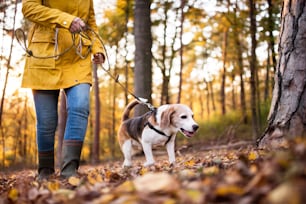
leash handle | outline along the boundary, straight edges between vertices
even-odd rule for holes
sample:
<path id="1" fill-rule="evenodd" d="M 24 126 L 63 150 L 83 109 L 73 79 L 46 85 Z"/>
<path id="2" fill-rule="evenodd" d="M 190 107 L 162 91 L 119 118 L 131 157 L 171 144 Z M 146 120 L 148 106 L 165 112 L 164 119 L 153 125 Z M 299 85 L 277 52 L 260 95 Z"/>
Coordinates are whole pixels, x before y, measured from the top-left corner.
<path id="1" fill-rule="evenodd" d="M 134 97 L 139 103 L 147 106 L 149 110 L 155 111 L 153 110 L 157 109 L 151 104 L 147 102 L 149 100 L 144 98 L 138 97 L 133 93 L 126 88 L 119 80 L 119 75 L 115 76 L 110 73 L 110 66 L 108 54 L 104 43 L 100 35 L 96 32 L 88 25 L 86 23 L 86 30 L 88 30 L 93 33 L 94 36 L 98 38 L 98 39 L 101 43 L 104 49 L 105 53 L 105 57 L 107 61 L 108 66 L 108 70 L 101 64 L 102 69 L 117 83 L 128 93 Z M 53 58 L 57 58 L 64 54 L 70 50 L 75 46 L 74 40 L 75 38 L 74 34 L 72 34 L 72 39 L 73 43 L 72 46 L 66 49 L 61 53 L 51 56 L 38 56 L 34 55 L 32 51 L 28 49 L 28 45 L 27 47 L 25 32 L 20 28 L 19 28 L 15 30 L 16 39 L 25 52 L 30 56 L 41 59 Z M 91 40 L 89 36 L 87 35 L 86 35 L 83 31 L 78 34 L 83 37 Z M 18 33 L 22 33 L 21 34 L 23 38 L 23 43 L 21 43 Z M 84 56 L 80 55 L 79 50 L 76 49 L 76 54 L 77 54 L 82 58 L 84 58 Z M 86 53 L 86 57 L 89 54 L 90 50 Z"/>

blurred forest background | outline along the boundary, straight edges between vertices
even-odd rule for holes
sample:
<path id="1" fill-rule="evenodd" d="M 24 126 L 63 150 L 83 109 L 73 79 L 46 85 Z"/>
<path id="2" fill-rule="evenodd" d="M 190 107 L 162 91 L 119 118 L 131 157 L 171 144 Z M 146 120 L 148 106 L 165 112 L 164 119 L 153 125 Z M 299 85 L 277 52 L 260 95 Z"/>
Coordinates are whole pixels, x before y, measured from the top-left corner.
<path id="1" fill-rule="evenodd" d="M 185 103 L 191 107 L 200 126 L 197 136 L 188 140 L 178 135 L 178 145 L 193 143 L 223 144 L 241 140 L 255 141 L 262 133 L 265 128 L 267 115 L 270 107 L 276 67 L 281 1 L 277 0 L 219 0 L 215 1 L 207 0 L 152 0 L 149 14 L 135 10 L 135 0 L 119 0 L 115 1 L 94 0 L 98 26 L 108 54 L 108 61 L 103 66 L 109 73 L 99 67 L 94 67 L 95 77 L 92 94 L 90 120 L 82 156 L 83 161 L 94 162 L 122 157 L 116 139 L 116 132 L 121 120 L 121 114 L 126 104 L 133 98 L 126 90 L 122 89 L 110 75 L 119 76 L 119 82 L 138 96 L 148 98 L 155 107 L 167 103 Z M 0 169 L 35 166 L 37 160 L 35 128 L 35 116 L 31 92 L 30 90 L 20 88 L 25 53 L 17 42 L 14 30 L 21 27 L 26 33 L 30 23 L 21 17 L 21 1 L 7 0 L 0 0 L 0 86 L 1 93 L 0 116 Z M 148 66 L 141 66 L 142 70 L 138 70 L 135 58 L 140 57 L 135 45 L 151 50 Z M 60 97 L 60 117 L 57 138 L 56 149 L 59 150 L 65 116 L 64 97 Z M 149 33 L 148 41 L 137 44 L 138 35 Z M 152 30 L 145 31 L 143 23 Z M 141 85 L 144 80 L 149 81 Z"/>

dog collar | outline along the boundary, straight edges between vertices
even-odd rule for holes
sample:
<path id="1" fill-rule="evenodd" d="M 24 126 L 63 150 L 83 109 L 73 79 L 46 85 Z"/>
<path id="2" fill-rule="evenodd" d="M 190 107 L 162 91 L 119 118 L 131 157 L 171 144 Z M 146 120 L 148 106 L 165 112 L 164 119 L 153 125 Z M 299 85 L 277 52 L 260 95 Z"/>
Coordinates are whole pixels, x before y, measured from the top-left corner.
<path id="1" fill-rule="evenodd" d="M 147 124 L 149 128 L 153 130 L 159 134 L 168 138 L 165 144 L 166 145 L 170 140 L 172 136 L 171 134 L 170 136 L 166 134 L 160 130 L 156 129 L 150 122 L 148 122 L 143 126 L 147 126 Z"/>

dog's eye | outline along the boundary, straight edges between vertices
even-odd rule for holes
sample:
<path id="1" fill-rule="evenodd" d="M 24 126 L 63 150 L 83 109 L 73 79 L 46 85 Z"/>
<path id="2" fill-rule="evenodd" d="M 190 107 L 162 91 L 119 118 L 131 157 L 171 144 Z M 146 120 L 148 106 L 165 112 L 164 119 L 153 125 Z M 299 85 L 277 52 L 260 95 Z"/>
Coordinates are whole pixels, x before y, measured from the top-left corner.
<path id="1" fill-rule="evenodd" d="M 185 115 L 181 116 L 181 119 L 187 119 L 187 117 L 188 116 Z"/>

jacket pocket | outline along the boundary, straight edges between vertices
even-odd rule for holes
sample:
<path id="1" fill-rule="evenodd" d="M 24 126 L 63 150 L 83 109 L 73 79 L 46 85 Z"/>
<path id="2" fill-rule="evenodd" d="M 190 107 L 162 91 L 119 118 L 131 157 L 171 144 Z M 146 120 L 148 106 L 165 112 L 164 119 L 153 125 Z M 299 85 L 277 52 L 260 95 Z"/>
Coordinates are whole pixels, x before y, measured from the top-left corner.
<path id="1" fill-rule="evenodd" d="M 29 68 L 40 68 L 51 69 L 55 69 L 55 54 L 56 54 L 54 50 L 55 44 L 55 36 L 53 31 L 51 30 L 48 31 L 38 31 L 34 32 L 31 40 L 29 46 L 30 51 L 31 50 L 32 54 L 33 55 L 28 58 L 29 60 Z"/>

